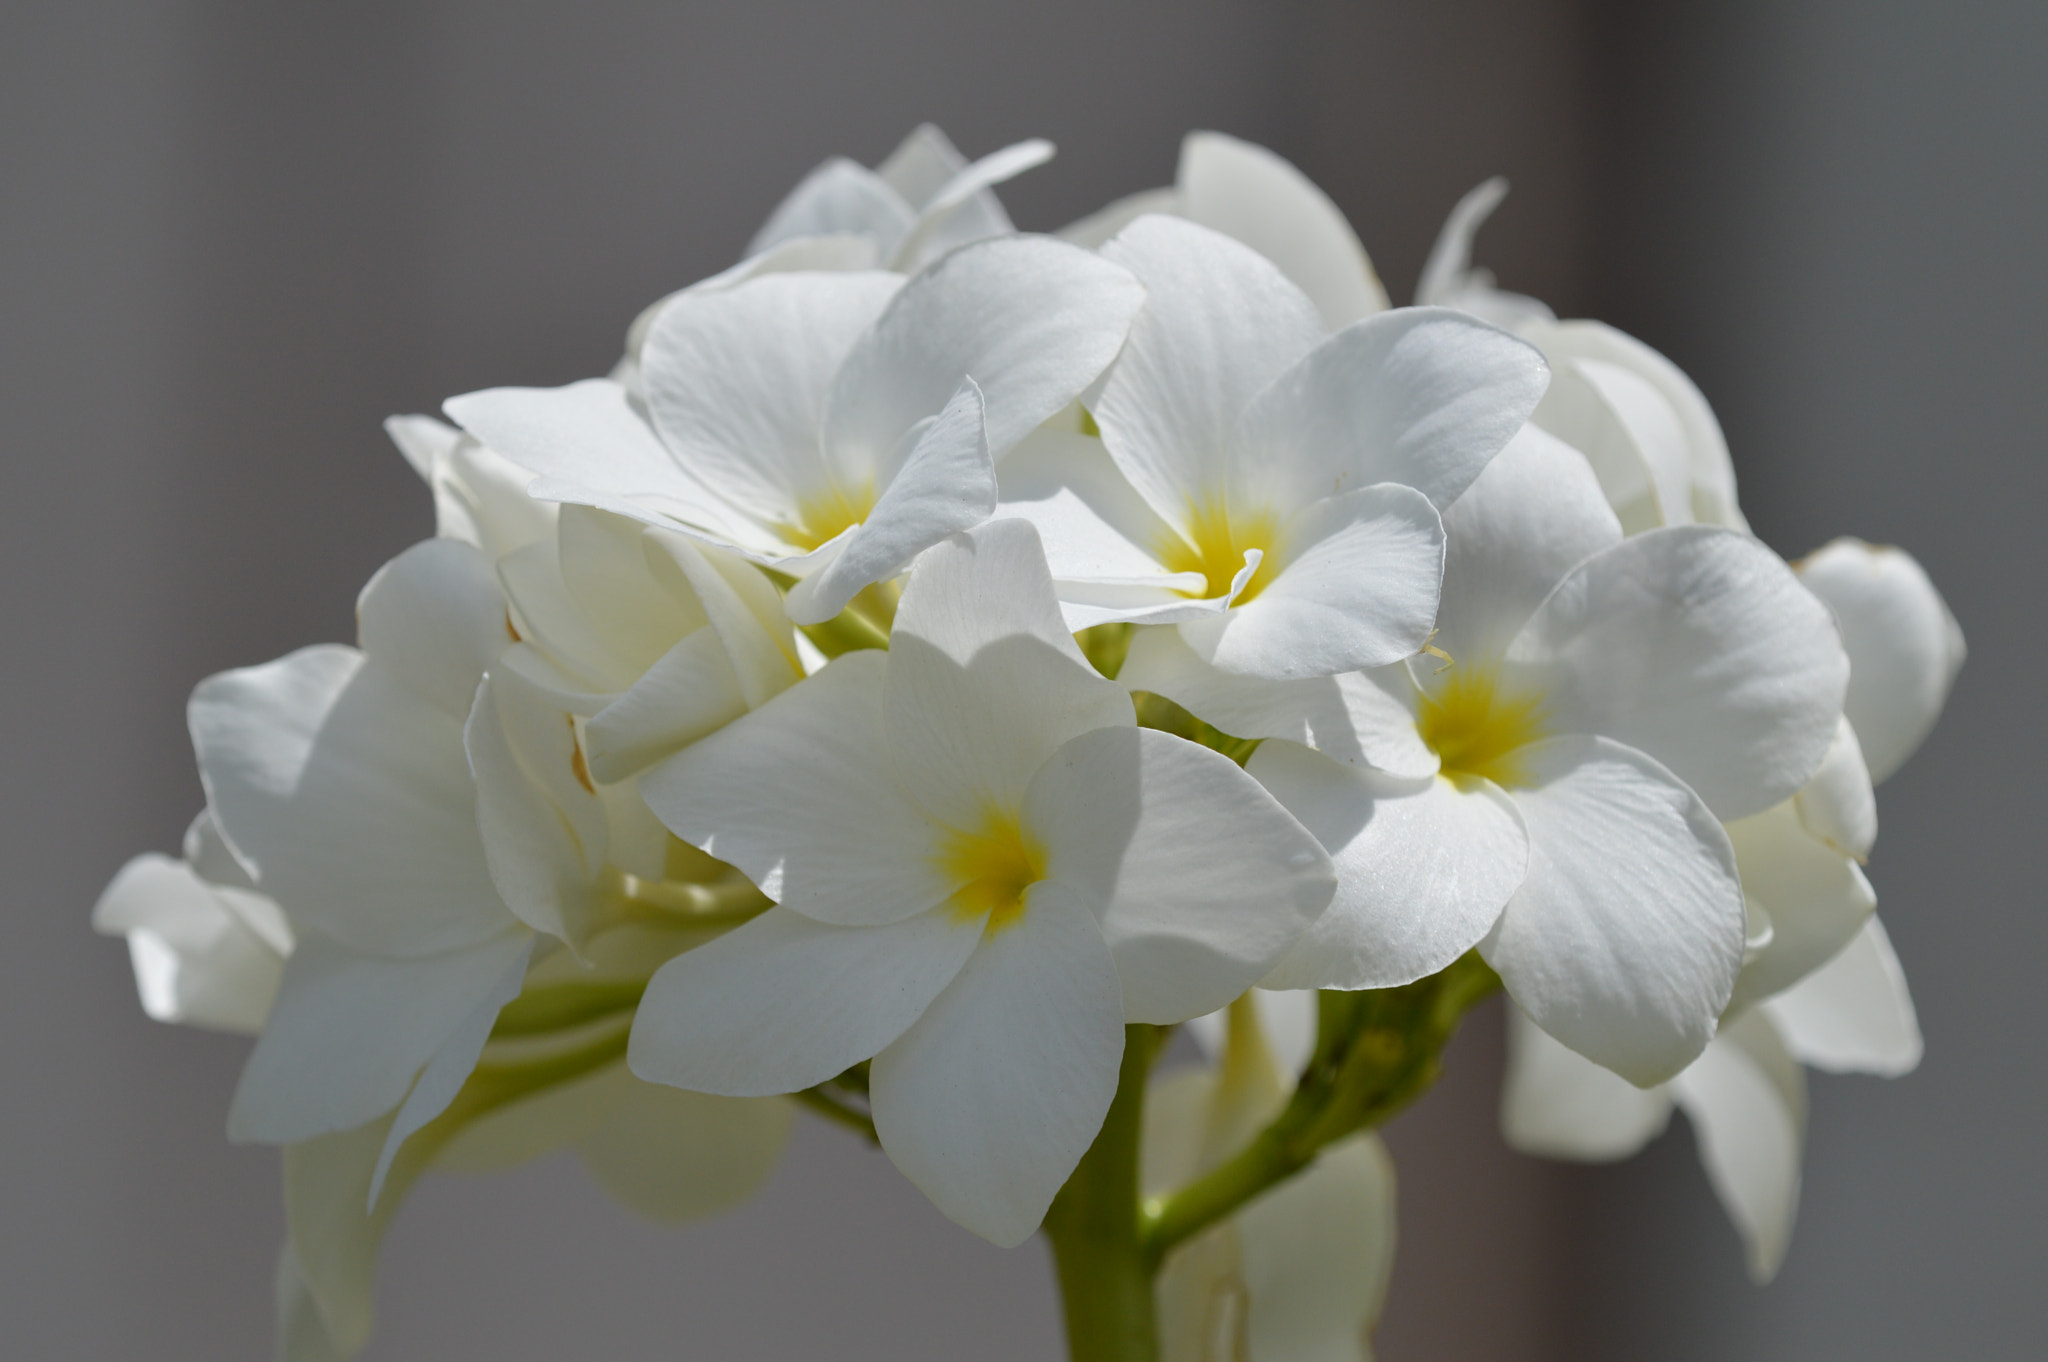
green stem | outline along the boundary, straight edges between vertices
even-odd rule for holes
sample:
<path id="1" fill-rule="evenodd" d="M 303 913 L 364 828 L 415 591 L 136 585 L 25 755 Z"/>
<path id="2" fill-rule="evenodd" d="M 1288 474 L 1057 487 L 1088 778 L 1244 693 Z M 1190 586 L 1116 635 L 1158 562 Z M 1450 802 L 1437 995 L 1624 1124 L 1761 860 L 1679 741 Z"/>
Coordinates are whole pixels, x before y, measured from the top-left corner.
<path id="1" fill-rule="evenodd" d="M 1100 1132 L 1049 1209 L 1043 1226 L 1052 1245 L 1063 1302 L 1070 1362 L 1157 1362 L 1158 1337 L 1152 1276 L 1155 1260 L 1145 1252 L 1139 1208 L 1139 1160 L 1146 1081 L 1163 1033 L 1156 1027 L 1128 1025 L 1117 1092 Z"/>

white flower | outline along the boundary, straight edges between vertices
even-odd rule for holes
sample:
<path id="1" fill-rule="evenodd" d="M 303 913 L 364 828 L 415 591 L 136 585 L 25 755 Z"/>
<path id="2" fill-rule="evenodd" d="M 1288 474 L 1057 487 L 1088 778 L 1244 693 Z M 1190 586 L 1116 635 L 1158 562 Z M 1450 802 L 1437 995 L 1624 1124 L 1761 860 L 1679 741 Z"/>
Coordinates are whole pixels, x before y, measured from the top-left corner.
<path id="1" fill-rule="evenodd" d="M 646 415 L 618 381 L 592 380 L 553 390 L 496 389 L 451 399 L 446 410 L 460 424 L 539 478 L 534 495 L 599 506 L 736 549 L 753 560 L 801 579 L 787 601 L 792 620 L 815 624 L 835 614 L 864 587 L 899 574 L 923 548 L 986 517 L 996 504 L 995 463 L 1032 429 L 1073 400 L 1114 358 L 1143 293 L 1126 271 L 1076 248 L 1042 238 L 1010 237 L 963 246 L 908 281 L 880 272 L 767 274 L 729 288 L 679 294 L 656 317 L 639 360 Z"/>
<path id="2" fill-rule="evenodd" d="M 1511 1013 L 1509 1068 L 1502 1109 L 1503 1135 L 1525 1153 L 1587 1161 L 1627 1158 L 1663 1130 L 1674 1102 L 1691 1118 L 1708 1179 L 1746 1245 L 1751 1275 L 1760 1282 L 1775 1276 L 1789 1243 L 1797 1206 L 1806 1119 L 1804 1064 L 1832 1071 L 1897 1076 L 1917 1066 L 1922 1044 L 1902 972 L 1878 920 L 1872 917 L 1835 958 L 1794 987 L 1727 1021 L 1701 1057 L 1666 1085 L 1641 1090 L 1558 1044 L 1517 1012 Z"/>
<path id="3" fill-rule="evenodd" d="M 1008 235 L 1014 230 L 991 187 L 1050 160 L 1054 147 L 1042 139 L 1023 140 L 970 164 L 937 127 L 926 123 L 913 130 L 882 164 L 871 170 L 843 157 L 832 157 L 816 168 L 780 203 L 746 248 L 750 258 L 802 241 L 824 238 L 851 238 L 871 246 L 871 264 L 909 273 L 961 245 L 985 238 Z"/>
<path id="4" fill-rule="evenodd" d="M 1141 216 L 1152 212 L 1182 217 L 1237 239 L 1271 261 L 1315 304 L 1326 328 L 1334 331 L 1390 306 L 1361 242 L 1338 207 L 1298 169 L 1268 149 L 1220 133 L 1196 131 L 1183 138 L 1174 187 L 1132 194 L 1064 230 L 1060 235 L 1089 247 L 1099 247 Z"/>
<path id="5" fill-rule="evenodd" d="M 1163 1362 L 1286 1362 L 1370 1360 L 1370 1334 L 1384 1306 L 1395 1242 L 1394 1168 L 1379 1137 L 1366 1131 L 1329 1145 L 1304 1172 L 1250 1201 L 1233 1216 L 1174 1250 L 1155 1282 Z M 1283 1106 L 1315 1036 L 1314 994 L 1255 991 L 1193 1029 L 1217 1067 L 1171 1071 L 1147 1089 L 1141 1178 L 1147 1196 L 1166 1194 L 1236 1153 Z"/>
<path id="6" fill-rule="evenodd" d="M 222 841 L 209 812 L 202 812 L 187 829 L 182 860 L 148 852 L 129 861 L 103 892 L 91 915 L 96 932 L 126 936 L 142 1008 L 155 1020 L 248 1034 L 257 1033 L 268 1015 L 294 935 L 274 902 L 262 894 Z"/>
<path id="7" fill-rule="evenodd" d="M 1377 315 L 1328 337 L 1311 302 L 1267 261 L 1225 236 L 1177 219 L 1152 215 L 1128 227 L 1103 250 L 1145 282 L 1147 301 L 1092 411 L 1114 471 L 1079 437 L 1045 438 L 1004 468 L 1004 512 L 1039 523 L 1071 626 L 1122 620 L 1176 624 L 1191 648 L 1224 670 L 1267 677 L 1320 676 L 1396 661 L 1425 644 L 1436 610 L 1443 540 L 1438 511 L 1452 502 L 1521 425 L 1543 390 L 1545 367 L 1532 349 L 1499 331 L 1450 311 L 1411 310 Z"/>
<path id="8" fill-rule="evenodd" d="M 1521 1006 L 1558 1039 L 1641 1084 L 1663 1080 L 1685 1066 L 1709 1041 L 1743 959 L 1744 914 L 1734 855 L 1718 821 L 1756 813 L 1790 796 L 1819 766 L 1837 726 L 1848 667 L 1827 613 L 1769 550 L 1736 533 L 1693 525 L 1625 539 L 1581 458 L 1539 431 L 1525 430 L 1445 514 L 1449 543 L 1437 640 L 1452 666 L 1427 657 L 1375 674 L 1279 684 L 1232 677 L 1206 665 L 1163 630 L 1137 637 L 1120 679 L 1170 697 L 1230 734 L 1269 738 L 1247 768 L 1323 839 L 1340 871 L 1338 898 L 1267 983 L 1276 987 L 1385 987 L 1432 974 L 1476 943 Z"/>
<path id="9" fill-rule="evenodd" d="M 889 652 L 852 652 L 767 705 L 647 772 L 641 783 L 647 801 L 678 836 L 743 869 L 779 906 L 717 941 L 668 963 L 648 986 L 629 1054 L 636 1074 L 704 1092 L 749 1096 L 806 1089 L 871 1056 L 874 1124 L 892 1160 L 952 1218 L 1005 1246 L 1026 1238 L 1096 1132 L 1116 1087 L 1125 1021 L 1172 1022 L 1215 1009 L 1264 973 L 1329 899 L 1328 862 L 1307 834 L 1228 760 L 1171 736 L 1134 728 L 1129 698 L 1087 666 L 1062 623 L 1034 532 L 1003 520 L 942 543 L 920 559 L 897 614 Z"/>

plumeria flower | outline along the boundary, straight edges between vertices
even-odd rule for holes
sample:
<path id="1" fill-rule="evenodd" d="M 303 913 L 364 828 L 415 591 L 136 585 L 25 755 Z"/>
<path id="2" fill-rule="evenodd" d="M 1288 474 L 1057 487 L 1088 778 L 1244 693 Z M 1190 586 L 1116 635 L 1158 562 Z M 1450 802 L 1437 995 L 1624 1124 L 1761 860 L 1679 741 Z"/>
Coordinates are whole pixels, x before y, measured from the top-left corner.
<path id="1" fill-rule="evenodd" d="M 1268 739 L 1247 767 L 1325 842 L 1341 876 L 1334 905 L 1266 982 L 1271 987 L 1386 987 L 1430 975 L 1476 944 L 1523 1008 L 1558 1040 L 1639 1083 L 1658 1082 L 1683 1068 L 1710 1040 L 1743 958 L 1746 919 L 1734 854 L 1720 825 L 1785 800 L 1819 767 L 1837 728 L 1848 666 L 1827 611 L 1764 547 L 1737 533 L 1692 525 L 1626 539 L 1577 451 L 1526 429 L 1445 514 L 1449 545 L 1435 646 L 1444 654 L 1358 677 L 1278 683 L 1239 678 L 1208 665 L 1167 630 L 1145 630 L 1133 643 L 1120 680 L 1165 695 L 1232 735 Z"/>
<path id="2" fill-rule="evenodd" d="M 1301 1174 L 1256 1198 L 1225 1221 L 1175 1250 L 1163 1265 L 1155 1284 L 1163 1362 L 1207 1362 L 1225 1357 L 1250 1362 L 1371 1359 L 1370 1337 L 1384 1306 L 1395 1242 L 1394 1169 L 1379 1137 L 1365 1131 L 1332 1144 Z M 1216 1066 L 1182 1068 L 1155 1081 L 1146 1096 L 1142 1178 L 1146 1195 L 1166 1194 L 1234 1154 L 1283 1107 L 1314 1042 L 1314 994 L 1254 991 L 1194 1029 Z"/>
<path id="3" fill-rule="evenodd" d="M 876 1131 L 893 1162 L 951 1218 L 1006 1247 L 1027 1238 L 1096 1132 L 1115 1092 L 1126 1022 L 1172 1023 L 1215 1009 L 1264 974 L 1329 900 L 1330 869 L 1315 841 L 1227 758 L 1174 737 L 1135 727 L 1129 697 L 1087 665 L 1060 618 L 1035 532 L 1020 522 L 997 521 L 939 544 L 922 556 L 900 603 L 888 652 L 852 652 L 765 706 L 645 773 L 645 799 L 679 837 L 744 870 L 779 906 L 660 970 L 642 1002 L 628 1059 L 641 1077 L 713 1094 L 758 1095 L 804 1090 L 872 1057 L 871 1096 Z"/>
<path id="4" fill-rule="evenodd" d="M 1501 1115 L 1507 1141 L 1525 1153 L 1583 1161 L 1608 1161 L 1629 1157 L 1664 1129 L 1674 1104 L 1690 1118 L 1708 1179 L 1746 1245 L 1750 1273 L 1759 1283 L 1772 1279 L 1784 1259 L 1797 1209 L 1807 1107 L 1804 1067 L 1895 1077 L 1916 1068 L 1923 1047 L 1902 971 L 1879 922 L 1873 916 L 1834 959 L 1790 989 L 1726 1021 L 1704 1054 L 1667 1084 L 1641 1089 L 1556 1043 L 1519 1013 L 1511 1013 L 1509 1072 Z"/>
<path id="5" fill-rule="evenodd" d="M 256 1034 L 267 1017 L 295 937 L 278 905 L 257 890 L 249 874 L 226 847 L 209 812 L 202 812 L 187 829 L 182 859 L 149 852 L 129 860 L 102 894 L 91 915 L 96 932 L 126 937 L 140 1002 L 151 1019 L 244 1034 Z"/>
<path id="6" fill-rule="evenodd" d="M 1721 428 L 1704 396 L 1678 366 L 1642 342 L 1606 324 L 1588 320 L 1558 321 L 1540 301 L 1496 289 L 1489 273 L 1471 267 L 1472 239 L 1506 192 L 1506 182 L 1496 178 L 1479 185 L 1456 206 L 1437 241 L 1418 287 L 1417 302 L 1458 308 L 1508 327 L 1539 348 L 1552 367 L 1553 380 L 1531 420 L 1585 454 L 1628 533 L 1660 525 L 1701 523 L 1748 529 L 1738 506 L 1733 466 Z"/>
<path id="7" fill-rule="evenodd" d="M 1062 231 L 1063 238 L 1098 248 L 1143 215 L 1157 213 L 1182 217 L 1236 239 L 1273 262 L 1315 304 L 1326 328 L 1334 331 L 1389 307 L 1387 296 L 1362 244 L 1339 208 L 1300 170 L 1268 149 L 1220 133 L 1197 130 L 1183 139 L 1174 186 L 1132 194 Z"/>
<path id="8" fill-rule="evenodd" d="M 645 411 L 616 380 L 592 380 L 553 390 L 495 389 L 452 399 L 446 408 L 458 424 L 538 477 L 533 495 L 607 508 L 661 527 L 683 530 L 798 579 L 786 602 L 793 621 L 816 624 L 836 614 L 862 589 L 894 577 L 925 547 L 986 517 L 996 504 L 995 465 L 1025 434 L 1071 402 L 1115 357 L 1143 292 L 1128 272 L 1088 252 L 1047 239 L 1012 237 L 965 245 L 907 281 L 883 272 L 769 274 L 723 290 L 680 294 L 655 319 L 639 361 Z"/>
<path id="9" fill-rule="evenodd" d="M 1127 227 L 1103 251 L 1145 281 L 1147 301 L 1091 413 L 1113 466 L 1087 467 L 1088 451 L 1042 444 L 1004 469 L 1004 512 L 1040 525 L 1071 626 L 1122 620 L 1175 624 L 1190 649 L 1226 671 L 1273 678 L 1322 676 L 1391 663 L 1423 647 L 1436 614 L 1442 545 L 1440 516 L 1521 425 L 1543 391 L 1545 366 L 1533 350 L 1496 329 L 1449 311 L 1411 310 L 1377 315 L 1329 336 L 1309 299 L 1264 258 L 1221 234 L 1172 217 L 1148 216 Z"/>
<path id="10" fill-rule="evenodd" d="M 940 129 L 926 123 L 913 130 L 886 160 L 871 170 L 843 157 L 832 157 L 817 167 L 782 201 L 747 246 L 752 258 L 798 242 L 845 237 L 870 244 L 871 265 L 908 273 L 965 244 L 1015 231 L 992 187 L 1050 160 L 1055 149 L 1044 139 L 1027 139 L 969 164 Z"/>

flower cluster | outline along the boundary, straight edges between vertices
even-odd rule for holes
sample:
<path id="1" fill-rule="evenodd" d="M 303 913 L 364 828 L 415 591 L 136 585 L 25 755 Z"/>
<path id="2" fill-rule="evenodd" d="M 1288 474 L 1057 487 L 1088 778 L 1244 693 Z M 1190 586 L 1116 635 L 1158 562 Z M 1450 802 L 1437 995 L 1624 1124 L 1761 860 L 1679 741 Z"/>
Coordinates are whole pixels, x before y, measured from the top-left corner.
<path id="1" fill-rule="evenodd" d="M 278 1286 L 286 1356 L 345 1357 L 367 1339 L 377 1238 L 408 1184 L 430 1165 L 486 1167 L 571 1145 L 627 1204 L 659 1216 L 697 1215 L 742 1197 L 769 1171 L 797 1105 L 863 1130 L 945 1215 L 1002 1246 L 1083 1222 L 1113 1130 L 1143 1128 L 1143 1208 L 1167 1357 L 1342 1355 L 1377 1315 L 1392 1238 L 1391 1169 L 1369 1128 L 1413 1092 L 1461 1008 L 1498 982 L 1515 1004 L 1506 1131 L 1523 1148 L 1588 1158 L 1633 1150 L 1683 1104 L 1762 1272 L 1782 1254 L 1797 1171 L 1802 1062 L 1898 1072 L 1918 1055 L 1909 1006 L 1859 868 L 1876 830 L 1871 788 L 1926 735 L 1961 656 L 1960 634 L 1911 558 L 1843 540 L 1793 568 L 1746 531 L 1720 429 L 1684 374 L 1637 340 L 1500 291 L 1470 265 L 1471 237 L 1500 194 L 1486 185 L 1453 214 L 1413 308 L 1393 309 L 1342 214 L 1278 157 L 1217 134 L 1187 139 L 1177 180 L 1047 238 L 1014 231 L 992 187 L 1051 154 L 1031 141 L 971 164 L 925 127 L 876 169 L 830 160 L 777 207 L 741 263 L 649 307 L 611 374 L 553 389 L 487 389 L 387 427 L 432 494 L 439 533 L 384 566 L 360 594 L 357 638 L 204 681 L 189 712 L 207 802 L 180 858 L 137 857 L 102 896 L 96 925 L 125 935 L 151 1016 L 258 1034 L 229 1115 L 230 1137 L 284 1145 L 289 1233 Z M 1144 1088 L 1157 1029 L 1224 1012 L 1218 1068 Z M 1225 1188 L 1255 1154 L 1277 1173 Z"/>

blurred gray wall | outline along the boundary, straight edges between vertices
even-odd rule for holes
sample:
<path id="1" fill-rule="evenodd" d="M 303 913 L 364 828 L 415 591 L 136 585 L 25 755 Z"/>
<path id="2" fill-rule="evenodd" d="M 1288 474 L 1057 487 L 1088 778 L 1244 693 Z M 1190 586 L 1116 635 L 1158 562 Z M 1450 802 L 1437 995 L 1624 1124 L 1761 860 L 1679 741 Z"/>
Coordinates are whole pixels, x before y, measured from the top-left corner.
<path id="1" fill-rule="evenodd" d="M 1061 158 L 1003 191 L 1022 225 L 1049 229 L 1127 190 L 1168 180 L 1181 131 L 1213 126 L 1275 146 L 1331 188 L 1403 298 L 1445 209 L 1486 173 L 1518 183 L 1482 248 L 1507 283 L 1638 332 L 1696 373 L 1726 420 L 1758 530 L 1788 553 L 1843 531 L 1906 542 L 1935 573 L 1972 636 L 1973 661 L 1933 747 L 1886 787 L 1876 879 L 1931 1035 L 1927 1066 L 1905 1083 L 1819 1083 L 1804 1221 L 1781 1283 L 1756 1293 L 1679 1132 L 1632 1165 L 1578 1172 L 1509 1156 L 1492 1133 L 1498 1019 L 1468 1027 L 1440 1090 L 1396 1126 L 1404 1231 L 1385 1359 L 2021 1356 L 2046 1315 L 2024 1279 L 2043 1258 L 2039 1143 L 2042 922 L 2032 877 L 2040 672 L 2037 430 L 2045 33 L 2031 9 L 1550 3 L 1184 0 L 1180 3 L 609 4 L 461 3 L 328 7 L 47 0 L 0 10 L 0 599 L 10 737 L 3 836 L 16 935 L 0 1005 L 7 1099 L 0 1140 L 0 1355 L 28 1358 L 254 1359 L 267 1352 L 269 1264 L 280 1232 L 272 1154 L 225 1146 L 219 1130 L 244 1043 L 147 1023 L 135 1005 L 122 948 L 86 932 L 89 903 L 127 854 L 171 847 L 199 798 L 181 723 L 184 694 L 204 674 L 350 633 L 353 593 L 377 564 L 431 528 L 423 496 L 376 422 L 485 384 L 559 382 L 604 370 L 644 302 L 730 261 L 780 193 L 827 153 L 878 159 L 916 120 L 937 120 L 973 155 L 1031 133 L 1055 138 Z M 562 1161 L 494 1179 L 430 1179 L 389 1242 L 375 1359 L 1055 1357 L 1059 1331 L 1042 1249 L 999 1253 L 944 1222 L 875 1155 L 808 1125 L 769 1190 L 740 1213 L 678 1232 L 635 1223 Z"/>

